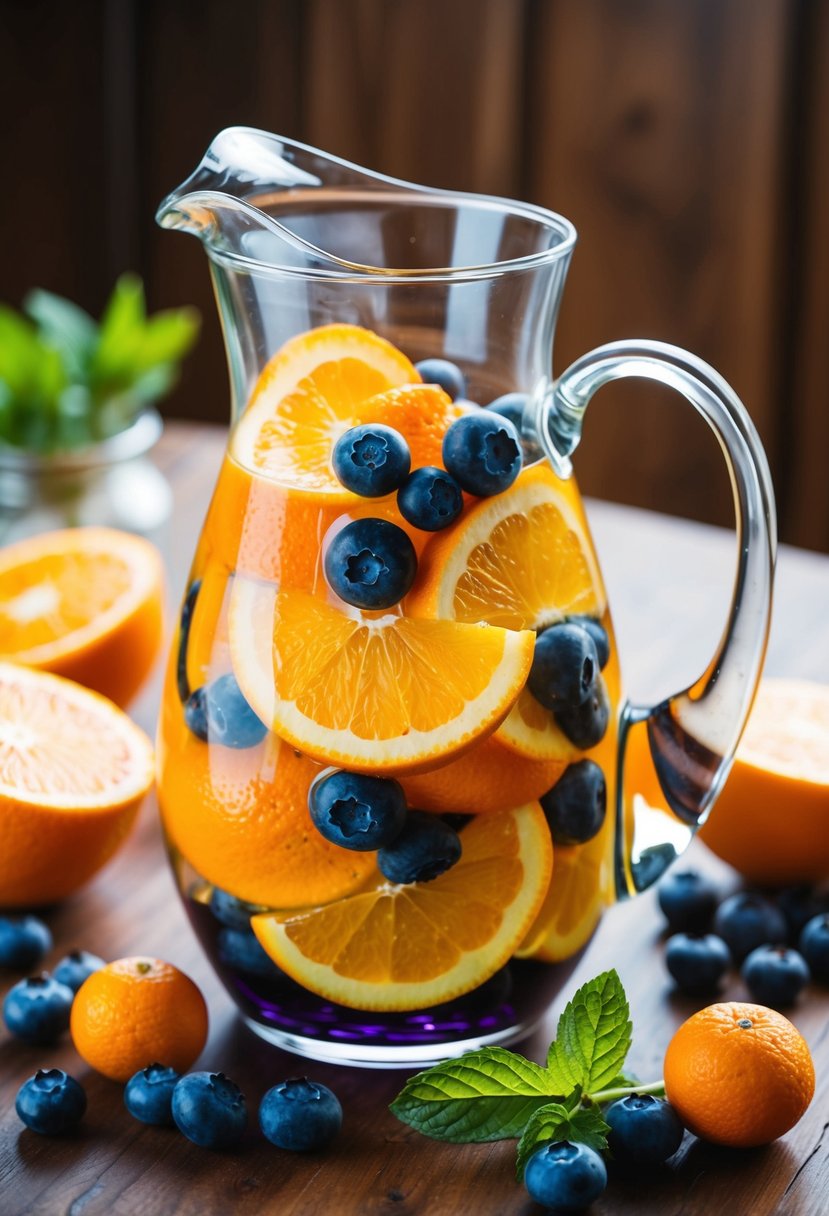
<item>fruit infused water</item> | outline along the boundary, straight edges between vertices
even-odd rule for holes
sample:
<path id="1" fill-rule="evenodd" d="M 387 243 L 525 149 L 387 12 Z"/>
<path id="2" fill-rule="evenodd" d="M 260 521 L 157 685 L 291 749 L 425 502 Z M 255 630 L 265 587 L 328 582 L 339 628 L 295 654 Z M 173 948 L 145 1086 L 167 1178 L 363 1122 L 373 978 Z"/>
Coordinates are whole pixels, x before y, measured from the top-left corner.
<path id="1" fill-rule="evenodd" d="M 404 352 L 368 329 L 338 323 L 291 338 L 267 363 L 231 439 L 191 573 L 166 682 L 159 737 L 159 800 L 179 888 L 199 938 L 253 1029 L 283 1046 L 317 1056 L 363 1063 L 427 1061 L 484 1043 L 517 1038 L 539 1020 L 612 896 L 619 665 L 604 592 L 575 484 L 558 478 L 532 437 L 529 400 L 516 392 L 482 407 L 465 401 L 462 374 L 442 359 L 413 364 Z"/>

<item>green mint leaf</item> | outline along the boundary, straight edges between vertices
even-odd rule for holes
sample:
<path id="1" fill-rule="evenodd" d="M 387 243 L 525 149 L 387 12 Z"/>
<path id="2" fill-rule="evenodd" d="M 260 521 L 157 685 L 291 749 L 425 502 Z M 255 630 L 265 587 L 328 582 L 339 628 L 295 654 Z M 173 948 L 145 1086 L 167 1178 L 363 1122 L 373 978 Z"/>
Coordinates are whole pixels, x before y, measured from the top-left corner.
<path id="1" fill-rule="evenodd" d="M 627 999 L 620 978 L 614 969 L 599 976 L 580 987 L 559 1018 L 556 1039 L 549 1049 L 548 1062 L 551 1084 L 565 1091 L 580 1085 L 585 1092 L 600 1090 L 619 1074 L 630 1047 L 632 1027 Z"/>
<path id="2" fill-rule="evenodd" d="M 425 1135 L 436 1139 L 458 1143 L 490 1141 L 520 1136 L 535 1109 L 562 1095 L 551 1090 L 547 1070 L 517 1054 L 499 1047 L 486 1047 L 440 1064 L 411 1078 L 389 1108 L 397 1118 Z"/>
<path id="3" fill-rule="evenodd" d="M 84 377 L 98 337 L 98 328 L 93 318 L 75 303 L 42 289 L 33 289 L 26 297 L 23 304 L 24 310 L 36 323 L 41 336 L 60 353 L 67 375 L 76 380 Z"/>
<path id="4" fill-rule="evenodd" d="M 518 1180 L 522 1181 L 527 1162 L 532 1154 L 544 1143 L 566 1141 L 585 1144 L 602 1154 L 607 1149 L 607 1134 L 610 1130 L 597 1107 L 593 1105 L 572 1107 L 569 1101 L 567 1105 L 552 1103 L 538 1109 L 531 1117 L 517 1146 L 516 1172 Z"/>

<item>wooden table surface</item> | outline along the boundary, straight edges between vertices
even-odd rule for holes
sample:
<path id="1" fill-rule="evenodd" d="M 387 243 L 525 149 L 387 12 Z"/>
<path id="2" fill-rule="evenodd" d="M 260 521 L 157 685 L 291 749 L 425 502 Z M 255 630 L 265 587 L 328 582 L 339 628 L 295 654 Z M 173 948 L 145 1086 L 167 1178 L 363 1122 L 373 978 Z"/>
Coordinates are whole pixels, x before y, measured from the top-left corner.
<path id="1" fill-rule="evenodd" d="M 354 1070 L 308 1063 L 264 1044 L 244 1027 L 197 945 L 173 889 L 152 800 L 122 853 L 88 888 L 49 916 L 56 942 L 46 966 L 77 945 L 111 958 L 134 953 L 158 954 L 183 968 L 201 985 L 210 1006 L 212 1034 L 198 1066 L 224 1071 L 243 1087 L 253 1112 L 264 1089 L 287 1076 L 303 1072 L 334 1087 L 346 1111 L 343 1133 L 326 1154 L 296 1156 L 271 1147 L 253 1126 L 238 1149 L 222 1153 L 198 1149 L 174 1130 L 149 1127 L 134 1121 L 123 1107 L 122 1088 L 85 1068 L 67 1039 L 52 1049 L 25 1046 L 0 1029 L 0 1216 L 214 1216 L 277 1213 L 283 1216 L 466 1216 L 527 1216 L 539 1210 L 514 1180 L 514 1143 L 454 1146 L 429 1141 L 394 1120 L 386 1107 L 403 1083 L 403 1072 Z M 614 612 L 628 691 L 638 699 L 663 695 L 699 674 L 719 636 L 731 583 L 734 542 L 729 533 L 595 501 L 588 508 Z M 767 1149 L 738 1152 L 715 1149 L 688 1136 L 670 1167 L 634 1180 L 617 1179 L 591 1211 L 609 1216 L 691 1216 L 702 1214 L 826 1216 L 829 1205 L 829 991 L 811 987 L 791 1015 L 811 1046 L 817 1069 L 817 1095 L 795 1130 Z M 635 1037 L 628 1065 L 642 1078 L 656 1079 L 671 1031 L 696 1007 L 673 993 L 661 957 L 661 924 L 652 892 L 609 912 L 544 1028 L 520 1049 L 541 1061 L 561 1006 L 578 984 L 610 966 L 618 968 L 630 998 Z M 780 556 L 774 625 L 766 672 L 829 681 L 829 558 L 790 550 Z M 170 573 L 170 605 L 177 604 L 224 445 L 224 434 L 212 428 L 170 425 L 156 454 L 175 491 L 175 513 L 166 550 Z M 23 1128 L 13 1111 L 17 1087 L 41 1065 L 65 1067 L 88 1089 L 88 1112 L 77 1134 L 61 1139 L 42 1138 Z M 160 687 L 158 674 L 135 707 L 136 720 L 152 732 Z M 725 888 L 735 876 L 696 844 L 693 862 L 720 875 Z M 745 997 L 738 980 L 724 995 Z"/>

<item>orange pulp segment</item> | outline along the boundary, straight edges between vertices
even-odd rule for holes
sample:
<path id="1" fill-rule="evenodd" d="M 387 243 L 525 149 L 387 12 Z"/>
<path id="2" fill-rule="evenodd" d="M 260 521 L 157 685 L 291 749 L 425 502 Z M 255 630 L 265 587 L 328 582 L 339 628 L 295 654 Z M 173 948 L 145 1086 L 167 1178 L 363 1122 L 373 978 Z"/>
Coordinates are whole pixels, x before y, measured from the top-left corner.
<path id="1" fill-rule="evenodd" d="M 150 671 L 161 643 L 163 623 L 163 576 L 160 556 L 151 542 L 118 530 L 94 527 L 62 530 L 24 539 L 0 551 L 0 657 L 69 677 L 124 705 L 130 701 Z"/>
<path id="2" fill-rule="evenodd" d="M 242 691 L 260 718 L 284 739 L 313 759 L 366 772 L 399 773 L 427 768 L 464 750 L 496 727 L 510 709 L 526 679 L 532 661 L 534 637 L 531 631 L 516 632 L 483 625 L 467 625 L 449 621 L 413 620 L 396 614 L 370 618 L 344 612 L 316 597 L 236 577 L 231 598 L 230 639 L 233 668 Z"/>
<path id="3" fill-rule="evenodd" d="M 602 832 L 595 840 L 579 846 L 557 846 L 556 851 L 555 875 L 536 917 L 516 953 L 518 958 L 530 958 L 550 963 L 560 962 L 572 956 L 587 943 L 598 925 L 605 903 L 604 890 L 606 886 L 605 865 L 606 841 Z"/>
<path id="4" fill-rule="evenodd" d="M 525 933 L 548 889 L 553 861 L 553 849 L 546 821 L 539 804 L 530 804 L 501 814 L 477 817 L 461 831 L 462 856 L 453 868 L 431 882 L 404 886 L 382 883 L 330 906 L 289 915 L 259 914 L 251 922 L 260 943 L 279 967 L 307 989 L 345 1006 L 370 1010 L 408 1010 L 436 1005 L 476 988 L 507 962 Z"/>

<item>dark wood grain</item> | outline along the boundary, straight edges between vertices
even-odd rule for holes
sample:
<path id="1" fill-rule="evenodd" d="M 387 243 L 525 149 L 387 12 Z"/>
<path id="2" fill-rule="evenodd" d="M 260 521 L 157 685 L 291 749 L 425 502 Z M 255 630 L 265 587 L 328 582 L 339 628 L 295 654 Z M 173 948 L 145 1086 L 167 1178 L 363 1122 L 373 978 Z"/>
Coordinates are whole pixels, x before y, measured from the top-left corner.
<path id="1" fill-rule="evenodd" d="M 189 972 L 205 991 L 211 1013 L 211 1035 L 200 1064 L 224 1070 L 244 1087 L 252 1110 L 265 1089 L 282 1077 L 304 1072 L 331 1085 L 344 1102 L 344 1133 L 326 1155 L 291 1156 L 267 1145 L 252 1128 L 237 1151 L 220 1153 L 198 1149 L 172 1130 L 140 1126 L 123 1109 L 121 1087 L 94 1074 L 81 1063 L 67 1040 L 53 1050 L 26 1047 L 0 1031 L 0 1212 L 5 1216 L 247 1216 L 266 1212 L 289 1216 L 467 1216 L 528 1216 L 537 1210 L 513 1179 L 514 1145 L 446 1146 L 425 1139 L 393 1120 L 385 1108 L 402 1083 L 404 1073 L 345 1069 L 305 1062 L 265 1045 L 243 1027 L 195 942 L 175 893 L 151 800 L 123 852 L 86 890 L 49 915 L 56 941 L 49 963 L 77 945 L 111 958 L 131 953 L 158 953 Z M 718 530 L 595 501 L 590 513 L 616 617 L 628 687 L 641 698 L 661 695 L 699 672 L 720 632 L 730 582 L 734 540 Z M 725 1211 L 754 1216 L 825 1216 L 829 1179 L 827 1128 L 829 1092 L 829 993 L 813 987 L 791 1015 L 814 1051 L 819 1082 L 815 1100 L 796 1130 L 768 1149 L 740 1153 L 714 1149 L 688 1137 L 671 1167 L 635 1180 L 617 1176 L 594 1212 L 610 1216 L 706 1216 Z M 566 990 L 611 965 L 618 968 L 630 996 L 635 1030 L 630 1066 L 642 1077 L 656 1078 L 671 1031 L 695 1006 L 673 995 L 662 964 L 659 920 L 652 893 L 609 912 Z M 829 680 L 829 560 L 787 549 L 781 559 L 769 671 Z M 171 602 L 178 598 L 225 441 L 219 430 L 170 425 L 156 455 L 174 487 L 176 508 L 167 544 Z M 41 1065 L 62 1066 L 83 1081 L 90 1106 L 79 1133 L 61 1140 L 41 1138 L 22 1128 L 13 1111 L 14 1094 L 22 1081 Z M 135 718 L 152 731 L 158 695 L 158 676 L 135 706 Z M 700 846 L 694 846 L 695 862 L 718 876 L 725 890 L 735 877 Z M 522 1049 L 541 1060 L 564 992 L 545 1025 Z M 736 980 L 726 995 L 744 996 Z"/>

